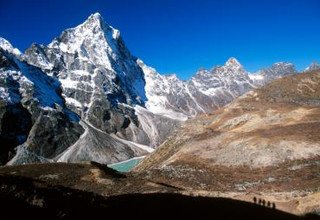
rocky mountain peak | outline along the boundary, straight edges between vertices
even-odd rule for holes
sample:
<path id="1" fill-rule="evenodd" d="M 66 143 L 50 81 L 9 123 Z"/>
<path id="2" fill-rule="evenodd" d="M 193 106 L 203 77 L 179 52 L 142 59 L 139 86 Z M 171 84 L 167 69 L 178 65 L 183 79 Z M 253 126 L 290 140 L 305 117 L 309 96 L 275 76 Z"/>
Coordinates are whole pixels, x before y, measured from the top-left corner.
<path id="1" fill-rule="evenodd" d="M 6 51 L 12 54 L 17 55 L 21 55 L 21 53 L 18 49 L 13 47 L 10 42 L 5 39 L 1 37 L 0 38 L 0 48 L 1 48 Z"/>
<path id="2" fill-rule="evenodd" d="M 319 70 L 320 68 L 320 64 L 316 62 L 314 62 L 310 64 L 311 65 L 307 67 L 304 71 L 305 72 L 316 70 Z"/>
<path id="3" fill-rule="evenodd" d="M 232 57 L 230 58 L 229 58 L 225 64 L 225 66 L 230 67 L 238 68 L 242 68 L 242 66 L 238 60 L 236 58 Z"/>
<path id="4" fill-rule="evenodd" d="M 286 62 L 278 62 L 274 64 L 273 64 L 269 70 L 269 75 L 270 73 L 270 71 L 277 75 L 282 76 L 295 73 L 297 72 L 295 68 L 294 64 Z"/>
<path id="5" fill-rule="evenodd" d="M 95 13 L 90 15 L 87 20 L 87 21 L 100 22 L 98 23 L 102 22 L 103 24 L 103 19 L 100 13 L 99 12 L 95 12 Z"/>
<path id="6" fill-rule="evenodd" d="M 227 60 L 227 61 L 223 66 L 219 66 L 215 67 L 210 71 L 212 74 L 225 75 L 234 76 L 234 77 L 239 75 L 243 75 L 243 74 L 247 75 L 247 74 L 243 67 L 237 59 L 233 57 L 232 57 Z"/>
<path id="7" fill-rule="evenodd" d="M 91 15 L 81 24 L 73 28 L 68 29 L 63 31 L 61 35 L 48 45 L 48 47 L 54 49 L 58 49 L 65 53 L 71 54 L 75 54 L 81 58 L 92 62 L 98 64 L 109 67 L 111 69 L 110 59 L 114 58 L 116 54 L 123 53 L 127 53 L 126 49 L 123 44 L 122 40 L 120 38 L 120 33 L 118 30 L 107 24 L 99 13 L 96 13 Z"/>
<path id="8" fill-rule="evenodd" d="M 287 67 L 292 68 L 293 67 L 294 69 L 294 65 L 292 63 L 286 62 L 277 62 L 272 65 L 273 68 L 280 67 Z"/>
<path id="9" fill-rule="evenodd" d="M 108 33 L 110 31 L 113 39 L 118 39 L 120 35 L 120 31 L 107 24 L 103 17 L 102 17 L 100 13 L 96 12 L 96 13 L 90 15 L 82 24 L 78 26 L 78 28 L 89 29 L 96 32 L 98 31 L 102 31 Z"/>
<path id="10" fill-rule="evenodd" d="M 101 29 L 104 28 L 102 27 L 107 25 L 102 16 L 98 13 L 93 13 L 95 14 L 92 14 L 81 24 L 76 27 L 79 28 L 84 28 L 88 29 L 99 28 Z"/>
<path id="11" fill-rule="evenodd" d="M 198 75 L 210 74 L 208 73 L 210 72 L 206 69 L 202 67 L 196 72 L 195 76 L 192 77 L 194 77 Z"/>

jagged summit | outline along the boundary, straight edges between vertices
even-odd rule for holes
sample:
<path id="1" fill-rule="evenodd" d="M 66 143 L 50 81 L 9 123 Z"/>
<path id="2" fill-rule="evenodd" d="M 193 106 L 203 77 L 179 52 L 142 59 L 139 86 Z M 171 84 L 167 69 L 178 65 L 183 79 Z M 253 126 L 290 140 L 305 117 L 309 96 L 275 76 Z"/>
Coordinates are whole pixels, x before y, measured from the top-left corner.
<path id="1" fill-rule="evenodd" d="M 275 63 L 269 68 L 264 69 L 260 71 L 259 72 L 263 75 L 267 77 L 276 76 L 283 76 L 285 75 L 297 73 L 297 71 L 294 65 L 294 64 L 286 62 L 279 62 Z"/>
<path id="2" fill-rule="evenodd" d="M 1 48 L 6 51 L 15 55 L 21 55 L 21 53 L 18 49 L 13 47 L 9 41 L 4 38 L 0 37 L 0 48 Z"/>
<path id="3" fill-rule="evenodd" d="M 100 13 L 96 12 L 97 13 L 92 14 L 81 24 L 79 26 L 87 24 L 90 24 L 100 26 L 104 26 L 102 25 L 106 24 L 103 18 Z"/>
<path id="4" fill-rule="evenodd" d="M 86 28 L 94 28 L 98 27 L 102 30 L 106 32 L 112 32 L 113 36 L 114 40 L 115 39 L 119 38 L 120 34 L 120 31 L 116 29 L 107 23 L 100 13 L 96 12 L 97 13 L 92 14 L 81 24 L 77 27 L 83 26 Z"/>
<path id="5" fill-rule="evenodd" d="M 83 27 L 88 29 L 98 27 L 102 28 L 109 27 L 111 28 L 109 29 L 114 29 L 113 27 L 108 24 L 99 12 L 96 12 L 87 17 L 87 18 L 84 22 L 73 28 L 69 28 L 72 29 L 74 29 Z M 68 28 L 67 30 L 69 30 Z"/>
<path id="6" fill-rule="evenodd" d="M 243 72 L 244 70 L 244 69 L 242 65 L 236 58 L 232 57 L 231 57 L 223 64 L 225 65 L 220 65 L 214 66 L 210 69 L 209 70 L 203 67 L 199 68 L 194 77 L 200 76 L 206 74 L 204 75 L 211 74 L 224 74 L 228 72 L 231 73 L 229 72 L 236 74 L 240 72 L 238 71 Z"/>
<path id="7" fill-rule="evenodd" d="M 129 52 L 120 36 L 120 32 L 107 24 L 99 13 L 91 14 L 81 25 L 63 31 L 61 35 L 53 40 L 47 47 L 43 45 L 30 47 L 26 53 L 28 62 L 40 68 L 49 74 L 59 77 L 63 88 L 63 92 L 68 96 L 73 95 L 66 101 L 75 103 L 81 112 L 86 111 L 99 93 L 105 94 L 112 103 L 139 104 L 143 105 L 146 98 L 145 96 L 143 72 L 136 63 L 136 58 Z M 83 91 L 87 92 L 86 96 L 80 95 Z M 87 89 L 78 91 L 78 87 Z M 75 94 L 74 88 L 80 94 Z"/>
<path id="8" fill-rule="evenodd" d="M 287 66 L 295 66 L 291 63 L 287 62 L 277 62 L 273 64 L 272 67 Z"/>
<path id="9" fill-rule="evenodd" d="M 119 53 L 121 42 L 120 35 L 120 31 L 107 24 L 99 13 L 96 13 L 91 15 L 81 24 L 73 28 L 70 28 L 62 32 L 62 34 L 51 43 L 47 46 L 50 48 L 58 48 L 65 52 L 72 53 L 81 52 L 85 49 L 88 53 L 84 53 L 90 55 L 90 51 L 95 51 L 98 53 L 98 57 L 94 57 L 102 62 L 103 65 L 109 64 L 104 60 L 102 58 L 110 56 L 110 53 Z M 97 50 L 102 49 L 99 51 Z"/>
<path id="10" fill-rule="evenodd" d="M 232 57 L 230 58 L 229 58 L 223 66 L 217 66 L 213 68 L 210 70 L 211 74 L 226 75 L 235 76 L 241 74 L 239 75 L 247 74 L 247 72 L 246 72 L 241 64 L 236 58 Z"/>
<path id="11" fill-rule="evenodd" d="M 78 26 L 79 27 L 85 26 L 83 27 L 87 28 L 99 28 L 103 29 L 104 26 L 108 26 L 107 24 L 99 13 L 95 13 L 95 14 L 90 15 L 83 23 Z"/>
<path id="12" fill-rule="evenodd" d="M 242 66 L 238 60 L 236 58 L 232 57 L 230 58 L 229 58 L 225 64 L 225 66 L 232 67 L 236 67 L 241 68 Z"/>
<path id="13" fill-rule="evenodd" d="M 319 70 L 320 68 L 320 64 L 317 62 L 313 62 L 309 65 L 311 66 L 309 66 L 303 71 L 306 72 L 315 70 Z"/>
<path id="14" fill-rule="evenodd" d="M 98 12 L 96 12 L 92 14 L 87 18 L 90 19 L 95 19 L 99 20 L 103 19 L 100 13 Z"/>
<path id="15" fill-rule="evenodd" d="M 225 65 L 218 65 L 213 67 L 209 70 L 208 70 L 204 68 L 199 69 L 196 75 L 209 74 L 214 74 L 227 75 L 225 74 L 232 75 L 237 75 L 237 74 L 245 72 L 245 71 L 242 65 L 236 58 L 232 57 L 231 57 L 223 64 Z"/>
<path id="16" fill-rule="evenodd" d="M 107 23 L 101 15 L 101 14 L 97 12 L 93 14 L 92 14 L 80 25 L 77 27 L 82 27 L 91 29 L 98 28 L 105 32 L 111 32 L 114 39 L 118 39 L 120 35 L 120 31 L 114 28 L 108 24 Z"/>

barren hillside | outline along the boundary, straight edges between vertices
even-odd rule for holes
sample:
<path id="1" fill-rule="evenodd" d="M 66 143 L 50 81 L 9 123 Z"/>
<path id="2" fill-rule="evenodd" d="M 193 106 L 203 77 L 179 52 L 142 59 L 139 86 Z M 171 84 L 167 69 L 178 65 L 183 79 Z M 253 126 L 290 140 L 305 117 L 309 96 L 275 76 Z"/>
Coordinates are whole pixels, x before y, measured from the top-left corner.
<path id="1" fill-rule="evenodd" d="M 283 209 L 299 213 L 310 209 L 319 210 L 320 166 L 320 71 L 314 71 L 278 79 L 263 87 L 242 96 L 227 106 L 209 115 L 203 115 L 189 121 L 178 131 L 174 134 L 156 151 L 144 160 L 135 170 L 143 173 L 150 178 L 160 180 L 182 188 L 198 190 L 202 192 L 215 191 L 241 193 L 240 197 L 245 200 L 252 199 L 253 195 L 271 196 L 274 200 L 279 200 L 279 204 L 283 204 Z M 304 199 L 308 201 L 300 202 Z"/>

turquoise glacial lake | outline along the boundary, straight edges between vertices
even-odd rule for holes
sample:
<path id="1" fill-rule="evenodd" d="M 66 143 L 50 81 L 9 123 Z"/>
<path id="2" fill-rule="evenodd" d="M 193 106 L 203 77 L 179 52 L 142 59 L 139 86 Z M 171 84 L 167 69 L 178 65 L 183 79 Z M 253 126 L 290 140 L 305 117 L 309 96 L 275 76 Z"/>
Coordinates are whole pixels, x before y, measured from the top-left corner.
<path id="1" fill-rule="evenodd" d="M 109 167 L 116 170 L 120 172 L 128 172 L 136 166 L 143 158 L 144 157 L 140 157 L 138 158 L 133 158 L 129 160 L 113 164 L 108 165 L 108 167 Z"/>

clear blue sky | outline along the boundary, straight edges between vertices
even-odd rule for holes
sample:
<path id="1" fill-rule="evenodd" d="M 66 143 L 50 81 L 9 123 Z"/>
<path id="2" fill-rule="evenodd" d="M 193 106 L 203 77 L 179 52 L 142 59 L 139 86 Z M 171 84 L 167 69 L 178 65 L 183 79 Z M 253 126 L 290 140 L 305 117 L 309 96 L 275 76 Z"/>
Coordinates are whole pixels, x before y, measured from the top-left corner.
<path id="1" fill-rule="evenodd" d="M 260 68 L 268 66 L 277 61 L 287 61 L 295 63 L 299 70 L 303 68 L 313 61 L 320 61 L 320 0 L 255 0 L 239 0 L 235 1 L 227 0 L 135 0 L 0 0 L 0 36 L 6 38 L 15 46 L 23 51 L 33 42 L 48 44 L 54 37 L 59 35 L 66 28 L 75 26 L 83 22 L 91 13 L 100 12 L 107 22 L 120 30 L 123 38 L 132 54 L 142 59 L 149 65 L 156 68 L 160 73 L 176 73 L 181 79 L 187 79 L 201 67 L 210 68 L 215 65 L 222 64 L 231 56 L 235 57 L 250 71 L 255 71 Z"/>

